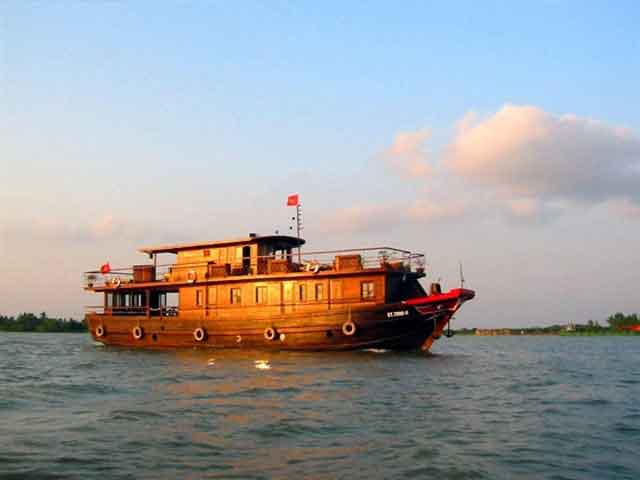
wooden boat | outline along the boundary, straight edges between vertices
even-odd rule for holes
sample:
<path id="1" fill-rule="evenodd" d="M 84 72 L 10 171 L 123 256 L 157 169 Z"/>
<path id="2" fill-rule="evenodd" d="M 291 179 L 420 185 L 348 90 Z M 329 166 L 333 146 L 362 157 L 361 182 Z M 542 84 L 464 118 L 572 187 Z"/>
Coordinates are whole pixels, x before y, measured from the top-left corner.
<path id="1" fill-rule="evenodd" d="M 305 240 L 292 236 L 251 234 L 239 239 L 146 247 L 139 250 L 149 256 L 151 262 L 126 269 L 111 269 L 107 264 L 99 271 L 84 272 L 85 290 L 102 294 L 102 306 L 87 307 L 86 322 L 94 339 L 105 344 L 145 348 L 209 347 L 308 350 L 346 350 L 372 348 L 406 350 L 421 348 L 427 350 L 441 334 L 452 316 L 464 302 L 474 297 L 474 291 L 461 288 L 442 293 L 439 284 L 432 284 L 428 295 L 418 280 L 425 276 L 424 255 L 387 247 L 323 252 L 300 252 Z M 175 254 L 175 262 L 159 266 L 158 258 L 160 254 Z"/>

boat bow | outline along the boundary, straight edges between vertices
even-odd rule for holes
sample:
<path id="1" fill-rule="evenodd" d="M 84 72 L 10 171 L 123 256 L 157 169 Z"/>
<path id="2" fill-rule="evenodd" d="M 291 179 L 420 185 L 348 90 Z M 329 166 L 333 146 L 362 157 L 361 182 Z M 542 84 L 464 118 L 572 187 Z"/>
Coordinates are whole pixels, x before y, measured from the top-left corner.
<path id="1" fill-rule="evenodd" d="M 440 337 L 445 327 L 455 313 L 461 306 L 465 302 L 475 297 L 475 291 L 469 289 L 457 288 L 444 293 L 436 293 L 426 296 L 409 299 L 402 303 L 414 307 L 424 320 L 431 320 L 434 322 L 432 334 L 427 338 L 422 346 L 422 350 L 429 350 L 434 341 Z"/>

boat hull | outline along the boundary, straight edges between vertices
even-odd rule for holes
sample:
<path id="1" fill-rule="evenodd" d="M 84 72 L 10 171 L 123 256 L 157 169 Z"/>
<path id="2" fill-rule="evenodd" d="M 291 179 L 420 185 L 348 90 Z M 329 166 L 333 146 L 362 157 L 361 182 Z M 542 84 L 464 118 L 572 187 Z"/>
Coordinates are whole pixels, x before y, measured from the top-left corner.
<path id="1" fill-rule="evenodd" d="M 217 319 L 204 314 L 199 318 L 183 318 L 179 315 L 166 317 L 87 314 L 86 321 L 91 334 L 96 341 L 109 345 L 142 348 L 216 348 L 333 351 L 375 348 L 397 350 L 428 350 L 440 335 L 449 320 L 464 300 L 460 294 L 453 295 L 449 294 L 426 297 L 393 304 L 347 307 L 340 310 L 309 314 L 286 314 L 262 318 L 243 318 L 240 313 L 237 318 Z M 355 331 L 351 334 L 348 323 L 355 325 Z"/>

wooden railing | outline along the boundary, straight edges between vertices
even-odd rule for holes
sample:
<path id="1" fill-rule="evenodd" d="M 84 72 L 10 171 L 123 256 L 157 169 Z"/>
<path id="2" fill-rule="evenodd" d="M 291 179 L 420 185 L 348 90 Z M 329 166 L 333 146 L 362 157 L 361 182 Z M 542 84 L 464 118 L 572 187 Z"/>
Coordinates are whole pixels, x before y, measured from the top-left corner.
<path id="1" fill-rule="evenodd" d="M 317 273 L 323 271 L 353 271 L 371 269 L 384 269 L 390 271 L 413 272 L 423 273 L 425 269 L 425 258 L 423 254 L 387 247 L 308 252 L 301 252 L 300 262 L 293 262 L 297 257 L 292 254 L 284 257 L 264 256 L 245 257 L 233 263 L 219 264 L 215 262 L 182 263 L 155 265 L 149 265 L 144 280 L 153 282 L 186 281 L 194 281 L 206 278 L 247 275 L 265 275 L 307 271 Z M 83 286 L 87 289 L 109 285 L 117 286 L 126 283 L 137 283 L 138 274 L 131 268 L 114 268 L 104 275 L 98 270 L 83 272 Z"/>

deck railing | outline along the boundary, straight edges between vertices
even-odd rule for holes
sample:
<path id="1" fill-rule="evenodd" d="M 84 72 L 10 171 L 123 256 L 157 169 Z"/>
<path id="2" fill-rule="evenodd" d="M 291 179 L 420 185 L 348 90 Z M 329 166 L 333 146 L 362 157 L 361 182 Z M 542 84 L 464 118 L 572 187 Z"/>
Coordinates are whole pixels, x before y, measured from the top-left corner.
<path id="1" fill-rule="evenodd" d="M 350 271 L 373 269 L 382 269 L 392 271 L 423 273 L 425 269 L 425 258 L 424 254 L 388 247 L 369 248 L 308 252 L 301 252 L 298 263 L 298 255 L 294 253 L 283 257 L 271 255 L 254 257 L 245 257 L 229 263 L 203 262 L 154 265 L 150 264 L 149 268 L 153 267 L 152 278 L 145 280 L 155 282 L 184 281 L 178 273 L 182 271 L 187 280 L 191 270 L 205 270 L 205 277 L 210 278 L 209 266 L 229 266 L 222 272 L 222 276 L 277 274 L 293 272 Z M 129 268 L 115 268 L 104 274 L 98 270 L 83 272 L 83 286 L 88 289 L 105 286 L 109 284 L 136 283 L 133 266 Z"/>

